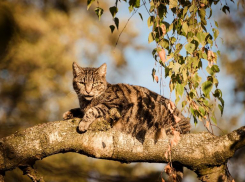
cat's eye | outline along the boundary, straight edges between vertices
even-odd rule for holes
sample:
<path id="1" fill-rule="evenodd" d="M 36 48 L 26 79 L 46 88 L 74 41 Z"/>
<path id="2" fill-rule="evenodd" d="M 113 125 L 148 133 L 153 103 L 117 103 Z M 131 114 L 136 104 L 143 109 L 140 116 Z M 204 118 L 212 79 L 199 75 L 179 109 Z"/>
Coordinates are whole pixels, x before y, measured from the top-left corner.
<path id="1" fill-rule="evenodd" d="M 94 87 L 100 84 L 97 82 L 95 83 L 93 83 L 93 85 Z"/>

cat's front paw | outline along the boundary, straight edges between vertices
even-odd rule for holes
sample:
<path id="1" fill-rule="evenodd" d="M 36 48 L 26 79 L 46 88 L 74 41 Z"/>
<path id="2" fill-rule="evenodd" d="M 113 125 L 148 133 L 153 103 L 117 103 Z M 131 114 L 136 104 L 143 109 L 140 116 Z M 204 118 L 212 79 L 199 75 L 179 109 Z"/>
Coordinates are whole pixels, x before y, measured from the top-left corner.
<path id="1" fill-rule="evenodd" d="M 86 132 L 87 131 L 89 126 L 90 126 L 90 123 L 82 121 L 79 123 L 79 124 L 78 128 L 80 132 Z"/>
<path id="2" fill-rule="evenodd" d="M 64 113 L 63 116 L 63 120 L 66 120 L 74 118 L 73 117 L 73 115 L 71 111 L 68 111 Z"/>

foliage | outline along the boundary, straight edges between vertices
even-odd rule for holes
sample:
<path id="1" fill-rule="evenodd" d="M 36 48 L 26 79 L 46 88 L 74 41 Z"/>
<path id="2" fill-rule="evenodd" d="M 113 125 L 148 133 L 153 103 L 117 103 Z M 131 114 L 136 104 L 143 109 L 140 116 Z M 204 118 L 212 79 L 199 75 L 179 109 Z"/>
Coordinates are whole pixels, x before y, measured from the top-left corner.
<path id="1" fill-rule="evenodd" d="M 144 6 L 149 14 L 147 23 L 152 29 L 148 37 L 148 43 L 155 42 L 156 46 L 152 53 L 155 60 L 165 71 L 165 76 L 170 78 L 169 86 L 171 92 L 175 90 L 176 104 L 181 100 L 182 109 L 187 109 L 193 118 L 195 123 L 199 120 L 205 123 L 217 123 L 214 110 L 216 106 L 219 108 L 222 116 L 224 108 L 224 101 L 222 97 L 222 91 L 218 88 L 219 80 L 215 75 L 221 71 L 217 63 L 217 57 L 220 56 L 220 52 L 217 48 L 217 39 L 219 36 L 218 22 L 211 20 L 213 8 L 218 5 L 224 13 L 231 12 L 227 3 L 224 4 L 219 0 L 149 0 L 149 2 L 145 0 L 130 0 L 127 2 L 129 6 L 129 11 L 134 13 L 138 11 L 140 7 Z M 118 0 L 115 0 L 115 6 L 110 7 L 110 11 L 116 25 L 118 27 L 117 19 L 116 15 L 118 11 Z M 200 73 L 205 67 L 206 71 L 206 79 L 202 80 Z M 152 77 L 158 82 L 158 78 L 153 68 Z M 115 29 L 114 25 L 110 25 L 111 33 Z M 218 102 L 213 103 L 212 98 L 218 99 Z M 242 0 L 237 2 L 245 4 Z M 143 18 L 139 12 L 139 15 L 143 21 Z M 88 6 L 93 1 L 89 1 Z M 172 20 L 167 22 L 167 18 Z"/>

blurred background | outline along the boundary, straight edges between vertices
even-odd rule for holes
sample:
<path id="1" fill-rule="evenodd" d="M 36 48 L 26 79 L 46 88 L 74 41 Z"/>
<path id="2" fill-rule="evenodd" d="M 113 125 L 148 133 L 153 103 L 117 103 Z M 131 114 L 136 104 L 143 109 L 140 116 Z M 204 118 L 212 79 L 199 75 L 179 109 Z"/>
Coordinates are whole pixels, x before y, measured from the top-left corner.
<path id="1" fill-rule="evenodd" d="M 168 80 L 164 79 L 161 85 L 153 81 L 151 75 L 152 68 L 156 69 L 159 76 L 163 70 L 154 62 L 151 53 L 155 43 L 148 44 L 148 35 L 151 30 L 147 27 L 148 14 L 142 7 L 139 11 L 143 16 L 144 22 L 137 13 L 130 20 L 122 34 L 116 47 L 115 45 L 120 32 L 124 27 L 130 16 L 127 3 L 119 3 L 119 30 L 111 34 L 109 27 L 113 22 L 108 9 L 114 5 L 114 1 L 100 1 L 100 6 L 105 10 L 100 22 L 93 11 L 97 4 L 92 5 L 87 12 L 87 0 L 6 0 L 0 2 L 0 138 L 11 134 L 15 132 L 38 124 L 62 119 L 62 113 L 72 108 L 78 107 L 77 97 L 72 88 L 72 70 L 71 66 L 73 61 L 85 67 L 91 66 L 98 67 L 104 62 L 108 64 L 107 79 L 109 83 L 126 83 L 143 86 L 174 100 L 174 96 L 169 93 Z M 237 5 L 230 2 L 231 14 L 225 15 L 217 6 L 214 16 L 219 25 L 221 38 L 219 39 L 218 46 L 222 54 L 218 62 L 222 69 L 218 76 L 225 103 L 224 117 L 217 113 L 218 126 L 221 130 L 217 129 L 217 135 L 226 133 L 245 125 L 245 21 L 245 12 L 243 8 L 237 9 Z M 144 163 L 124 164 L 117 162 L 94 159 L 74 153 L 54 155 L 36 163 L 35 166 L 47 182 L 63 182 L 68 181 L 89 182 L 110 181 L 114 182 L 159 181 L 165 164 L 148 164 Z M 240 149 L 228 163 L 228 167 L 236 182 L 245 181 L 245 149 Z M 30 178 L 23 176 L 19 168 L 6 173 L 6 182 L 30 182 Z M 185 182 L 197 181 L 195 173 L 185 169 Z M 192 132 L 204 131 L 202 122 L 192 128 Z"/>

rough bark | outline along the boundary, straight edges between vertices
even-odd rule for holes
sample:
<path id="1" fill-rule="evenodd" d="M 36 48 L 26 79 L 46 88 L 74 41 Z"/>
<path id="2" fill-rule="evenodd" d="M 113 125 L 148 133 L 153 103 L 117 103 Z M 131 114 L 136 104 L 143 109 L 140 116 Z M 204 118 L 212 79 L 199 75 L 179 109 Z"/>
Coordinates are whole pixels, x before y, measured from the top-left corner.
<path id="1" fill-rule="evenodd" d="M 165 163 L 170 161 L 164 155 L 169 146 L 169 142 L 172 136 L 169 136 L 155 143 L 153 139 L 146 139 L 142 145 L 136 138 L 126 134 L 118 132 L 103 125 L 99 124 L 100 128 L 93 127 L 85 133 L 81 134 L 77 132 L 77 127 L 80 119 L 73 119 L 66 121 L 57 121 L 35 126 L 22 131 L 17 132 L 7 137 L 0 139 L 0 172 L 11 170 L 17 167 L 28 166 L 36 161 L 51 155 L 59 153 L 72 152 L 77 152 L 92 157 L 118 161 L 125 162 L 146 162 Z M 245 127 L 241 127 L 240 129 L 236 130 L 229 134 L 222 136 L 215 136 L 209 133 L 203 132 L 199 133 L 182 135 L 178 144 L 171 149 L 171 156 L 172 162 L 176 162 L 196 172 L 202 181 L 219 181 L 220 178 L 229 179 L 226 166 L 227 160 L 232 157 L 235 151 L 245 145 Z"/>

